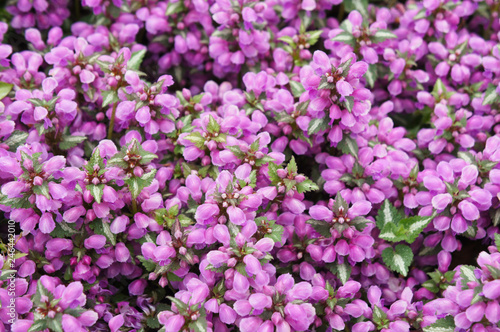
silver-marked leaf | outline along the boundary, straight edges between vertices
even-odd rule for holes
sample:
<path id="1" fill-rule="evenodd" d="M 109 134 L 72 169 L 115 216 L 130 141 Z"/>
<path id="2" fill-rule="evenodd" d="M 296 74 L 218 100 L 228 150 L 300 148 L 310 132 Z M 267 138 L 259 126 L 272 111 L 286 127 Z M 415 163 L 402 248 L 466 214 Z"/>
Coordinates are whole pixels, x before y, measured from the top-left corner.
<path id="1" fill-rule="evenodd" d="M 397 272 L 403 275 L 403 276 L 407 276 L 409 269 L 413 259 L 413 253 L 410 247 L 400 244 L 394 248 L 389 247 L 383 250 L 382 255 L 383 260 L 387 267 L 393 271 Z"/>

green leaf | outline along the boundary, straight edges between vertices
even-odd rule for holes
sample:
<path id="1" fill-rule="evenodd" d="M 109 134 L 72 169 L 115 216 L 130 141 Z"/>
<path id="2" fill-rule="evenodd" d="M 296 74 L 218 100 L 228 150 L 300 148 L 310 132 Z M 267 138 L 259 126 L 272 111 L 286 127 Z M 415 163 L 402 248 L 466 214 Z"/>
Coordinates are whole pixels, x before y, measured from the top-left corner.
<path id="1" fill-rule="evenodd" d="M 113 246 L 116 245 L 116 235 L 111 232 L 109 223 L 106 222 L 99 219 L 94 220 L 89 226 L 93 229 L 94 233 L 101 235 L 104 235 L 110 242 Z"/>
<path id="2" fill-rule="evenodd" d="M 427 12 L 425 8 L 424 8 L 418 12 L 413 18 L 413 20 L 417 20 L 426 18 L 427 17 L 427 13 L 425 12 Z"/>
<path id="3" fill-rule="evenodd" d="M 357 158 L 359 149 L 358 145 L 355 139 L 352 138 L 346 135 L 344 135 L 342 140 L 338 143 L 337 148 L 341 150 L 344 154 L 350 154 Z"/>
<path id="4" fill-rule="evenodd" d="M 209 116 L 209 122 L 207 126 L 207 131 L 211 133 L 219 133 L 220 129 L 220 126 L 216 120 L 211 116 Z"/>
<path id="5" fill-rule="evenodd" d="M 16 151 L 18 147 L 26 143 L 26 140 L 28 136 L 28 133 L 23 131 L 17 130 L 16 129 L 9 137 L 9 138 L 4 141 L 5 145 L 7 145 L 8 146 L 10 151 Z"/>
<path id="6" fill-rule="evenodd" d="M 346 77 L 348 74 L 351 67 L 353 58 L 351 56 L 350 58 L 338 66 L 338 68 L 342 70 L 342 76 Z"/>
<path id="7" fill-rule="evenodd" d="M 488 105 L 492 104 L 497 100 L 499 96 L 496 90 L 497 87 L 491 84 L 485 92 L 483 102 L 482 104 L 484 105 Z"/>
<path id="8" fill-rule="evenodd" d="M 336 41 L 340 42 L 354 46 L 355 42 L 355 39 L 351 33 L 344 31 L 331 39 L 332 41 Z"/>
<path id="9" fill-rule="evenodd" d="M 95 185 L 93 184 L 89 184 L 85 187 L 90 191 L 90 193 L 97 203 L 100 205 L 103 194 L 104 184 Z"/>
<path id="10" fill-rule="evenodd" d="M 297 47 L 296 46 L 295 42 L 294 42 L 292 37 L 288 36 L 283 36 L 279 38 L 278 37 L 278 41 L 281 41 L 288 44 L 293 48 Z"/>
<path id="11" fill-rule="evenodd" d="M 186 136 L 185 138 L 195 144 L 196 147 L 200 149 L 205 149 L 205 145 L 204 144 L 206 140 L 201 134 L 200 132 L 195 131 Z"/>
<path id="12" fill-rule="evenodd" d="M 62 321 L 62 313 L 58 313 L 53 319 L 49 319 L 48 322 L 48 328 L 53 332 L 63 332 Z"/>
<path id="13" fill-rule="evenodd" d="M 401 274 L 406 277 L 413 259 L 413 253 L 410 247 L 400 244 L 395 247 L 395 251 L 393 248 L 389 247 L 383 250 L 382 255 L 383 260 L 387 267 L 393 271 L 397 272 Z"/>
<path id="14" fill-rule="evenodd" d="M 0 100 L 1 100 L 7 96 L 9 94 L 13 87 L 13 85 L 5 82 L 0 82 Z"/>
<path id="15" fill-rule="evenodd" d="M 463 159 L 464 160 L 468 163 L 472 165 L 475 165 L 476 163 L 476 159 L 474 155 L 469 152 L 463 151 L 459 151 L 457 154 L 459 158 Z"/>
<path id="16" fill-rule="evenodd" d="M 368 18 L 368 0 L 350 0 L 348 1 L 343 2 L 346 11 L 350 12 L 354 10 L 357 10 L 364 18 Z"/>
<path id="17" fill-rule="evenodd" d="M 369 87 L 373 88 L 376 80 L 377 80 L 378 76 L 377 72 L 377 68 L 376 64 L 372 64 L 373 65 L 369 65 L 367 72 L 364 75 L 364 76 Z"/>
<path id="18" fill-rule="evenodd" d="M 437 98 L 441 95 L 446 93 L 447 91 L 446 87 L 441 79 L 437 79 L 433 89 L 432 94 L 435 98 Z"/>
<path id="19" fill-rule="evenodd" d="M 270 162 L 268 165 L 268 170 L 270 180 L 274 183 L 280 182 L 281 180 L 281 178 L 277 175 L 278 165 L 275 163 L 274 162 Z"/>
<path id="20" fill-rule="evenodd" d="M 165 16 L 169 16 L 183 11 L 185 10 L 184 2 L 182 1 L 178 1 L 176 2 L 170 2 L 167 7 L 167 9 L 165 13 Z"/>
<path id="21" fill-rule="evenodd" d="M 94 173 L 94 166 L 98 165 L 99 169 L 104 169 L 105 167 L 103 159 L 100 155 L 100 151 L 99 148 L 95 148 L 92 154 L 90 159 L 86 165 L 84 167 L 90 174 Z"/>
<path id="22" fill-rule="evenodd" d="M 205 317 L 200 317 L 195 321 L 191 322 L 189 325 L 190 329 L 191 329 L 195 332 L 203 332 L 207 331 L 207 321 Z"/>
<path id="23" fill-rule="evenodd" d="M 329 120 L 325 117 L 323 118 L 316 118 L 312 119 L 309 123 L 308 131 L 308 135 L 312 135 L 330 128 L 329 124 Z"/>
<path id="24" fill-rule="evenodd" d="M 293 155 L 287 166 L 287 169 L 289 173 L 293 174 L 297 173 L 298 170 L 296 162 L 294 157 Z"/>
<path id="25" fill-rule="evenodd" d="M 329 83 L 326 76 L 322 76 L 319 84 L 318 89 L 335 89 L 336 85 L 333 83 Z"/>
<path id="26" fill-rule="evenodd" d="M 383 29 L 379 29 L 371 38 L 372 42 L 377 43 L 379 43 L 384 41 L 388 39 L 393 39 L 397 38 L 397 36 L 388 30 Z"/>
<path id="27" fill-rule="evenodd" d="M 354 97 L 350 96 L 345 96 L 344 99 L 345 99 L 344 103 L 346 108 L 349 112 L 353 112 L 352 111 L 354 104 Z"/>
<path id="28" fill-rule="evenodd" d="M 386 199 L 382 204 L 376 218 L 376 224 L 379 229 L 382 230 L 386 224 L 390 223 L 394 224 L 398 224 L 402 217 L 396 208 L 392 205 L 388 199 Z"/>
<path id="29" fill-rule="evenodd" d="M 404 237 L 405 237 L 405 241 L 411 244 L 427 226 L 434 218 L 435 216 L 434 214 L 430 216 L 416 216 L 405 218 L 400 221 L 400 227 L 405 230 Z"/>
<path id="30" fill-rule="evenodd" d="M 316 30 L 314 31 L 309 31 L 307 32 L 308 38 L 308 42 L 311 46 L 315 44 L 316 44 L 320 37 L 323 32 L 322 30 Z"/>
<path id="31" fill-rule="evenodd" d="M 296 183 L 297 192 L 300 193 L 315 191 L 319 189 L 318 185 L 313 182 L 312 180 L 307 179 L 299 183 Z"/>
<path id="32" fill-rule="evenodd" d="M 423 332 L 454 332 L 456 327 L 455 324 L 454 319 L 451 315 L 446 317 L 438 320 L 434 323 L 423 328 Z"/>
<path id="33" fill-rule="evenodd" d="M 327 237 L 325 238 L 330 238 L 331 236 L 330 230 L 331 226 L 328 222 L 319 220 L 311 219 L 310 219 L 306 222 L 311 225 L 315 230 L 317 232 L 322 236 Z"/>
<path id="34" fill-rule="evenodd" d="M 33 302 L 35 305 L 39 305 L 42 298 L 51 296 L 51 294 L 43 285 L 40 280 L 38 280 L 35 294 L 33 298 Z"/>
<path id="35" fill-rule="evenodd" d="M 378 306 L 374 306 L 373 315 L 373 322 L 377 324 L 379 326 L 384 325 L 388 318 L 386 313 L 379 307 Z"/>
<path id="36" fill-rule="evenodd" d="M 119 101 L 118 95 L 116 91 L 114 90 L 107 90 L 103 92 L 102 93 L 103 100 L 102 107 L 104 108 L 109 105 L 118 101 Z"/>
<path id="37" fill-rule="evenodd" d="M 337 193 L 333 207 L 333 209 L 332 209 L 335 215 L 346 214 L 348 210 L 348 205 L 347 203 L 340 193 Z M 342 212 L 341 214 L 341 210 L 342 208 Z"/>
<path id="38" fill-rule="evenodd" d="M 303 87 L 302 83 L 292 80 L 289 81 L 289 82 L 291 89 L 292 95 L 297 98 L 298 98 L 305 92 L 305 88 Z"/>
<path id="39" fill-rule="evenodd" d="M 139 68 L 145 56 L 147 50 L 145 49 L 143 49 L 132 53 L 131 57 L 127 63 L 127 69 L 136 71 L 140 69 Z"/>
<path id="40" fill-rule="evenodd" d="M 500 234 L 496 233 L 495 232 L 494 238 L 495 246 L 496 246 L 498 251 L 500 252 Z"/>
<path id="41" fill-rule="evenodd" d="M 271 227 L 272 232 L 270 234 L 266 234 L 264 237 L 272 239 L 275 243 L 279 243 L 283 241 L 282 237 L 284 232 L 284 227 L 281 225 L 274 223 Z"/>
<path id="42" fill-rule="evenodd" d="M 62 140 L 59 145 L 59 148 L 63 150 L 68 150 L 76 146 L 86 140 L 87 138 L 88 137 L 84 136 L 63 135 Z"/>
<path id="43" fill-rule="evenodd" d="M 336 269 L 335 267 L 336 273 L 336 275 L 342 283 L 343 284 L 345 284 L 349 279 L 351 274 L 352 268 L 348 263 L 344 262 L 343 264 L 336 264 Z"/>
<path id="44" fill-rule="evenodd" d="M 15 270 L 2 270 L 0 277 L 0 281 L 3 280 L 10 279 L 11 276 L 14 276 L 15 278 L 17 271 Z"/>
<path id="45" fill-rule="evenodd" d="M 145 188 L 151 185 L 156 173 L 156 169 L 154 169 L 149 172 L 144 174 L 143 175 L 143 176 L 139 178 L 134 176 L 130 178 L 125 180 L 125 182 L 128 186 L 133 199 L 136 199 L 140 194 L 143 190 Z"/>
<path id="46" fill-rule="evenodd" d="M 42 319 L 35 320 L 28 330 L 28 332 L 44 331 L 45 330 L 48 328 L 48 319 L 46 318 Z"/>
<path id="47" fill-rule="evenodd" d="M 462 288 L 463 290 L 471 288 L 467 285 L 467 283 L 472 282 L 477 283 L 479 282 L 475 275 L 474 271 L 476 267 L 468 265 L 462 265 L 460 268 L 460 275 L 462 283 Z"/>
<path id="48" fill-rule="evenodd" d="M 48 184 L 45 180 L 42 185 L 34 185 L 32 189 L 35 194 L 44 196 L 48 199 L 52 198 L 50 197 Z"/>

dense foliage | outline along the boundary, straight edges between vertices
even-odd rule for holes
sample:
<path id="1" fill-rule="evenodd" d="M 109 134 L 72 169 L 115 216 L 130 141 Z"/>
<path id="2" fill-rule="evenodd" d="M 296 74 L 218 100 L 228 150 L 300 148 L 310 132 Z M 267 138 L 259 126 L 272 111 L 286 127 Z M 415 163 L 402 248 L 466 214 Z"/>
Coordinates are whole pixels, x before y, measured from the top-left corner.
<path id="1" fill-rule="evenodd" d="M 500 33 L 500 0 L 425 0 L 421 1 L 309 0 L 13 0 L 0 10 L 0 117 L 0 207 L 5 238 L 0 245 L 2 272 L 0 280 L 0 332 L 157 331 L 222 331 L 264 332 L 311 331 L 394 332 L 500 331 Z"/>

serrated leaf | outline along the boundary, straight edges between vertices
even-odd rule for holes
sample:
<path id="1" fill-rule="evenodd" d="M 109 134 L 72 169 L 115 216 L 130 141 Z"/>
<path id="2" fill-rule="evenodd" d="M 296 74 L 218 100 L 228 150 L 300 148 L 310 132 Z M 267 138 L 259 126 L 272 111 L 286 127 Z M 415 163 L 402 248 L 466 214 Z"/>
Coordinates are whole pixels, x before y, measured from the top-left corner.
<path id="1" fill-rule="evenodd" d="M 445 94 L 447 91 L 446 87 L 441 79 L 438 78 L 435 83 L 432 93 L 432 95 L 436 98 L 438 98 L 441 94 Z"/>
<path id="2" fill-rule="evenodd" d="M 355 44 L 355 40 L 352 34 L 348 33 L 350 32 L 343 31 L 336 36 L 331 39 L 332 41 L 336 41 L 351 45 L 353 45 Z"/>
<path id="3" fill-rule="evenodd" d="M 128 60 L 127 65 L 127 69 L 136 71 L 140 69 L 139 68 L 143 60 L 147 50 L 143 49 L 132 53 L 131 58 Z"/>
<path id="4" fill-rule="evenodd" d="M 497 87 L 491 84 L 485 92 L 483 102 L 482 104 L 484 105 L 488 105 L 492 104 L 496 101 L 499 96 L 496 90 Z"/>
<path id="5" fill-rule="evenodd" d="M 395 247 L 395 251 L 393 248 L 389 247 L 383 250 L 382 255 L 383 260 L 387 267 L 393 271 L 397 272 L 401 274 L 406 277 L 413 259 L 413 253 L 410 247 L 400 244 Z"/>
<path id="6" fill-rule="evenodd" d="M 368 0 L 351 0 L 343 2 L 344 8 L 345 6 L 346 11 L 350 12 L 354 10 L 357 10 L 364 18 L 368 18 Z"/>
<path id="7" fill-rule="evenodd" d="M 496 233 L 495 232 L 494 238 L 495 246 L 496 246 L 498 251 L 500 252 L 500 234 Z"/>
<path id="8" fill-rule="evenodd" d="M 467 289 L 471 288 L 467 285 L 467 283 L 472 282 L 478 283 L 478 280 L 475 275 L 474 270 L 477 269 L 473 266 L 467 265 L 462 265 L 460 268 L 460 274 L 462 285 L 462 289 Z"/>
<path id="9" fill-rule="evenodd" d="M 274 223 L 271 227 L 271 231 L 273 231 L 269 234 L 266 234 L 264 237 L 272 239 L 275 243 L 280 243 L 283 241 L 282 238 L 284 231 L 284 227 L 281 225 Z"/>
<path id="10" fill-rule="evenodd" d="M 332 210 L 336 216 L 337 215 L 346 214 L 348 210 L 348 205 L 347 203 L 340 193 L 338 193 L 335 198 L 335 199 Z"/>
<path id="11" fill-rule="evenodd" d="M 83 136 L 63 135 L 62 140 L 59 145 L 59 148 L 63 150 L 68 150 L 76 146 L 81 143 L 87 139 L 87 137 Z"/>
<path id="12" fill-rule="evenodd" d="M 379 307 L 375 305 L 373 309 L 373 321 L 378 325 L 383 325 L 387 319 L 387 314 Z"/>
<path id="13" fill-rule="evenodd" d="M 209 116 L 209 122 L 206 127 L 208 132 L 213 133 L 218 133 L 220 130 L 220 126 L 216 120 L 211 116 Z"/>
<path id="14" fill-rule="evenodd" d="M 293 158 L 293 155 L 287 166 L 287 169 L 289 173 L 293 174 L 297 173 L 298 169 L 294 156 Z"/>
<path id="15" fill-rule="evenodd" d="M 328 90 L 335 89 L 336 87 L 336 85 L 327 81 L 327 77 L 326 76 L 322 76 L 319 84 L 318 89 L 330 89 Z"/>
<path id="16" fill-rule="evenodd" d="M 27 331 L 28 332 L 44 331 L 45 330 L 48 328 L 48 319 L 46 318 L 42 319 L 39 319 L 34 321 L 33 323 Z"/>
<path id="17" fill-rule="evenodd" d="M 0 100 L 1 100 L 7 96 L 9 94 L 13 87 L 13 85 L 5 82 L 0 82 Z"/>
<path id="18" fill-rule="evenodd" d="M 207 331 L 207 321 L 205 317 L 199 317 L 197 320 L 190 323 L 189 326 L 194 332 L 203 332 Z"/>
<path id="19" fill-rule="evenodd" d="M 330 128 L 329 124 L 329 120 L 326 118 L 314 118 L 309 122 L 308 131 L 308 135 L 312 135 L 317 133 L 321 131 L 324 131 Z"/>
<path id="20" fill-rule="evenodd" d="M 404 237 L 405 237 L 405 241 L 412 244 L 415 240 L 428 224 L 434 219 L 434 215 L 430 216 L 416 216 L 405 218 L 400 221 L 400 227 L 405 230 Z"/>
<path id="21" fill-rule="evenodd" d="M 90 191 L 90 193 L 97 203 L 100 205 L 103 194 L 104 184 L 95 185 L 93 184 L 89 184 L 85 187 Z"/>
<path id="22" fill-rule="evenodd" d="M 28 133 L 23 131 L 17 130 L 16 129 L 9 137 L 9 138 L 4 141 L 5 145 L 7 145 L 8 146 L 10 151 L 16 151 L 19 146 L 26 143 L 26 140 L 28 136 Z"/>
<path id="23" fill-rule="evenodd" d="M 388 199 L 386 199 L 382 204 L 378 213 L 376 217 L 376 224 L 379 229 L 382 230 L 386 224 L 390 223 L 394 224 L 398 224 L 402 217 L 396 208 L 392 205 Z"/>
<path id="24" fill-rule="evenodd" d="M 367 71 L 364 75 L 364 79 L 365 77 L 366 81 L 369 86 L 369 87 L 373 88 L 376 80 L 377 80 L 378 76 L 377 72 L 377 68 L 376 64 L 370 64 Z"/>
<path id="25" fill-rule="evenodd" d="M 103 101 L 102 106 L 103 108 L 113 103 L 115 103 L 119 100 L 117 92 L 113 90 L 107 90 L 103 92 L 102 93 Z"/>
<path id="26" fill-rule="evenodd" d="M 272 162 L 271 162 L 268 164 L 268 168 L 269 172 L 268 172 L 270 180 L 274 183 L 280 182 L 281 180 L 281 179 L 277 174 L 278 166 L 276 163 Z"/>
<path id="27" fill-rule="evenodd" d="M 454 319 L 451 315 L 446 317 L 438 320 L 434 323 L 423 328 L 423 332 L 454 332 L 456 327 L 455 324 Z"/>
<path id="28" fill-rule="evenodd" d="M 379 43 L 384 41 L 388 39 L 394 39 L 398 37 L 393 33 L 388 30 L 383 29 L 379 29 L 372 37 L 371 40 L 375 43 Z"/>
<path id="29" fill-rule="evenodd" d="M 459 151 L 457 154 L 459 158 L 463 159 L 464 160 L 469 164 L 474 165 L 476 165 L 476 159 L 474 155 L 469 152 L 463 151 Z"/>
<path id="30" fill-rule="evenodd" d="M 350 154 L 357 158 L 359 150 L 359 148 L 357 142 L 352 138 L 346 135 L 344 135 L 342 140 L 338 143 L 337 148 L 338 148 L 345 154 Z"/>
<path id="31" fill-rule="evenodd" d="M 130 178 L 125 180 L 125 182 L 128 186 L 133 199 L 135 199 L 139 196 L 143 189 L 149 186 L 152 182 L 156 173 L 156 169 L 154 169 L 149 172 L 144 174 L 143 176 L 139 178 L 134 176 Z"/>
<path id="32" fill-rule="evenodd" d="M 205 144 L 206 139 L 203 137 L 202 136 L 200 132 L 192 132 L 192 133 L 185 137 L 185 138 L 195 144 L 196 147 L 200 149 L 204 149 L 205 147 L 204 142 Z"/>
<path id="33" fill-rule="evenodd" d="M 318 185 L 311 180 L 307 179 L 299 183 L 296 183 L 297 192 L 300 193 L 315 191 L 319 189 Z"/>
<path id="34" fill-rule="evenodd" d="M 17 272 L 16 270 L 2 270 L 0 277 L 0 281 L 8 279 L 12 278 L 11 277 L 11 276 L 15 277 Z"/>
<path id="35" fill-rule="evenodd" d="M 298 98 L 305 92 L 305 88 L 303 87 L 302 83 L 292 80 L 289 81 L 289 82 L 292 94 L 294 97 Z"/>
<path id="36" fill-rule="evenodd" d="M 308 38 L 308 42 L 311 46 L 315 44 L 316 44 L 320 37 L 323 32 L 322 30 L 316 30 L 314 31 L 309 31 L 307 32 Z"/>
<path id="37" fill-rule="evenodd" d="M 352 271 L 352 267 L 348 264 L 345 262 L 342 264 L 337 264 L 335 269 L 336 271 L 336 275 L 342 283 L 343 284 L 345 284 L 349 279 Z"/>
<path id="38" fill-rule="evenodd" d="M 35 194 L 44 196 L 48 199 L 51 199 L 49 192 L 49 190 L 48 183 L 44 181 L 42 185 L 36 185 L 32 187 L 32 189 Z"/>
<path id="39" fill-rule="evenodd" d="M 281 41 L 288 44 L 293 47 L 294 49 L 296 45 L 295 42 L 294 42 L 292 37 L 288 36 L 282 36 L 278 38 L 278 41 Z"/>
<path id="40" fill-rule="evenodd" d="M 350 96 L 344 96 L 345 102 L 344 100 L 344 104 L 346 108 L 349 112 L 353 112 L 352 111 L 354 104 L 354 97 Z"/>
<path id="41" fill-rule="evenodd" d="M 306 222 L 311 225 L 315 230 L 317 232 L 321 235 L 327 238 L 330 238 L 331 236 L 330 230 L 331 226 L 330 224 L 324 221 L 312 219 L 310 219 Z"/>
<path id="42" fill-rule="evenodd" d="M 90 224 L 90 226 L 96 234 L 103 235 L 106 237 L 113 246 L 116 245 L 116 235 L 111 232 L 109 223 L 106 222 L 99 219 L 96 220 Z"/>

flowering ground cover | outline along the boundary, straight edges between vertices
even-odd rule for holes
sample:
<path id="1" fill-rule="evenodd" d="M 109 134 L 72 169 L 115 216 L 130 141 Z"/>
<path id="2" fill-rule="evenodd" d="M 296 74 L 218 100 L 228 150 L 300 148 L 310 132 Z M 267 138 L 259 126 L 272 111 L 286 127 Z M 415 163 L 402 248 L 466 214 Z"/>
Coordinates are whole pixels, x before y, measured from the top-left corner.
<path id="1" fill-rule="evenodd" d="M 0 332 L 158 331 L 271 332 L 305 331 L 484 332 L 500 331 L 500 0 L 375 0 L 11 0 L 0 12 L 0 197 L 1 223 Z"/>

